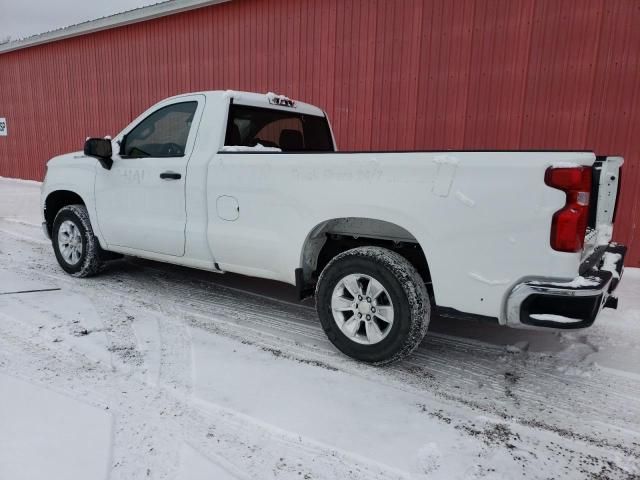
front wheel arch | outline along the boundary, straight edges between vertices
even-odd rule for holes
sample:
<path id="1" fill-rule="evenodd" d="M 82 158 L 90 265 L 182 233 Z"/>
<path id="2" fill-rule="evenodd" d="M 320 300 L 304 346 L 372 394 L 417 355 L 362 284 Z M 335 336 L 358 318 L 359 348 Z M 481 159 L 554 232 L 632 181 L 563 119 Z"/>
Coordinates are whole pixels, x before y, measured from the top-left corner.
<path id="1" fill-rule="evenodd" d="M 82 205 L 86 207 L 86 203 L 82 197 L 74 191 L 61 189 L 50 192 L 47 196 L 44 203 L 44 217 L 47 230 L 50 238 L 52 236 L 53 226 L 56 216 L 61 209 L 69 205 Z"/>

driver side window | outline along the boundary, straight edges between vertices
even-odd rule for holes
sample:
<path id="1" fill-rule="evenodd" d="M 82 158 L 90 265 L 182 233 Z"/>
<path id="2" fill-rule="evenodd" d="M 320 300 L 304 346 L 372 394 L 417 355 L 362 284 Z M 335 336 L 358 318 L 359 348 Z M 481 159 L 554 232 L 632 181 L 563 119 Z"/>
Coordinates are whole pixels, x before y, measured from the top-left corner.
<path id="1" fill-rule="evenodd" d="M 192 101 L 169 105 L 154 112 L 143 120 L 126 135 L 121 146 L 121 156 L 130 158 L 153 157 L 180 157 L 184 156 L 189 133 L 198 102 Z"/>

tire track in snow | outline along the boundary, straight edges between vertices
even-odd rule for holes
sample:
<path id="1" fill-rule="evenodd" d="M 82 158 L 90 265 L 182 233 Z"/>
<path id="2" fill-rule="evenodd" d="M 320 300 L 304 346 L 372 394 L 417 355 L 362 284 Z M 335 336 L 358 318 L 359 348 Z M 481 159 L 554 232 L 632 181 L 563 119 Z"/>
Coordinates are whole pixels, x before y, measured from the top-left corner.
<path id="1" fill-rule="evenodd" d="M 105 333 L 109 343 L 103 347 L 111 354 L 111 362 L 100 364 L 83 356 L 84 352 L 77 350 L 80 340 L 70 344 L 64 342 L 73 332 L 61 332 L 67 327 L 63 323 L 47 325 L 54 328 L 50 332 L 40 327 L 36 329 L 30 322 L 1 315 L 2 320 L 1 336 L 6 339 L 13 338 L 15 342 L 29 343 L 22 353 L 30 352 L 31 356 L 37 358 L 44 352 L 49 352 L 66 362 L 73 359 L 89 372 L 104 370 L 103 380 L 107 380 L 112 371 L 120 371 L 124 376 L 141 377 L 138 372 L 142 362 L 134 341 L 131 320 L 123 303 L 111 302 L 109 296 L 103 296 L 100 302 L 92 302 L 98 316 L 104 320 L 105 328 L 86 332 L 82 338 L 91 343 L 91 335 L 98 331 Z M 98 398 L 93 402 L 114 412 L 112 438 L 112 478 L 143 478 L 147 477 L 148 459 L 157 455 L 160 460 L 153 463 L 154 478 L 175 478 L 175 468 L 179 463 L 178 450 L 171 447 L 170 436 L 163 430 L 158 429 L 150 413 L 151 395 L 139 389 L 136 403 L 128 400 L 133 393 L 131 387 L 122 387 L 119 391 L 121 398 L 114 406 L 113 393 L 107 396 L 98 388 Z M 47 361 L 47 371 L 51 368 L 52 377 L 57 379 L 68 370 Z M 13 370 L 9 368 L 8 373 L 24 371 L 24 364 L 18 364 Z M 96 397 L 84 390 L 79 398 L 86 402 L 85 397 Z M 55 322 L 63 319 L 55 313 L 49 316 Z M 77 391 L 65 391 L 66 395 L 77 397 Z M 48 307 L 42 306 L 39 313 L 44 313 Z M 145 407 L 140 407 L 141 402 L 145 403 Z"/>
<path id="2" fill-rule="evenodd" d="M 569 389 L 590 392 L 586 411 L 603 419 L 609 416 L 614 399 L 620 402 L 621 412 L 628 414 L 628 418 L 623 418 L 624 423 L 640 418 L 640 389 L 635 385 L 630 385 L 630 394 L 619 394 L 609 381 L 604 386 L 601 377 L 596 381 L 558 375 L 554 371 L 556 367 L 535 355 L 516 355 L 507 353 L 503 348 L 477 350 L 472 344 L 466 343 L 457 350 L 460 356 L 454 355 L 442 348 L 434 348 L 442 345 L 442 339 L 431 340 L 428 335 L 426 341 L 415 356 L 421 360 L 420 365 L 433 373 L 439 373 L 446 384 L 458 390 L 462 382 L 470 387 L 469 395 L 478 394 L 478 383 L 482 383 L 484 389 L 489 389 L 506 404 L 513 403 L 513 398 L 504 396 L 505 388 L 509 387 L 512 394 L 520 400 L 537 404 L 538 411 L 544 412 L 549 406 L 549 393 Z M 251 295 L 241 295 L 238 291 L 230 295 L 223 286 L 220 297 L 213 292 L 206 293 L 206 299 L 200 298 L 202 290 L 180 284 L 180 278 L 176 278 L 170 289 L 181 297 L 189 300 L 189 305 L 204 314 L 211 312 L 233 318 L 239 313 L 243 320 L 249 319 L 255 322 L 260 322 L 266 327 L 276 327 L 285 336 L 293 331 L 329 346 L 318 324 L 309 321 L 309 308 L 285 306 L 280 302 L 261 299 L 251 302 Z M 569 395 L 553 399 L 554 410 L 562 409 L 564 414 L 575 416 L 576 406 L 580 407 L 580 396 Z M 504 377 L 508 372 L 519 380 L 515 384 Z M 603 394 L 602 403 L 592 396 L 594 392 Z M 530 385 L 539 386 L 542 380 L 542 389 L 534 390 Z M 456 382 L 447 382 L 445 378 L 456 378 Z M 531 376 L 530 371 L 536 372 Z M 225 305 L 227 301 L 232 305 Z"/>
<path id="3" fill-rule="evenodd" d="M 187 328 L 184 322 L 178 320 L 180 317 L 179 312 L 174 303 L 158 302 L 157 307 L 164 319 L 158 322 L 161 343 L 160 374 L 160 382 L 164 385 L 168 385 L 180 391 L 184 396 L 190 396 L 193 389 L 193 363 L 192 342 Z M 158 289 L 167 290 L 171 288 L 163 279 L 155 277 Z"/>
<path id="4" fill-rule="evenodd" d="M 408 474 L 367 459 L 268 425 L 234 411 L 206 402 L 195 403 L 174 388 L 151 389 L 138 375 L 111 369 L 100 364 L 88 362 L 86 357 L 62 346 L 52 347 L 43 344 L 36 331 L 13 319 L 7 317 L 0 325 L 0 351 L 4 353 L 0 370 L 11 376 L 20 371 L 20 378 L 41 385 L 99 408 L 111 411 L 116 419 L 114 458 L 110 478 L 156 478 L 175 479 L 175 457 L 163 455 L 171 449 L 178 451 L 181 442 L 190 444 L 218 463 L 237 478 L 277 478 L 300 479 L 298 469 L 291 470 L 283 469 L 281 462 L 284 453 L 290 463 L 304 465 L 304 470 L 313 478 L 394 479 L 408 479 Z M 164 442 L 164 449 L 156 450 L 157 442 Z M 126 423 L 130 423 L 130 428 L 120 428 Z"/>

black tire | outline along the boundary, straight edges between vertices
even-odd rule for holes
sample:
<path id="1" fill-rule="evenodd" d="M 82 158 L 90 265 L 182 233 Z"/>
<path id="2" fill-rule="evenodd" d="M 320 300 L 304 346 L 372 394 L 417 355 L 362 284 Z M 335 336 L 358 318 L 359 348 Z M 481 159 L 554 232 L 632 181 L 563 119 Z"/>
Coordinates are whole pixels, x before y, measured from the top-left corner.
<path id="1" fill-rule="evenodd" d="M 52 242 L 54 251 L 58 262 L 64 271 L 71 275 L 78 277 L 87 277 L 98 274 L 103 264 L 101 256 L 101 250 L 98 241 L 93 232 L 88 213 L 84 205 L 69 205 L 62 208 L 57 214 L 54 220 L 52 232 Z M 59 232 L 64 222 L 72 222 L 74 226 L 78 229 L 82 246 L 80 255 L 78 261 L 72 262 L 67 260 L 61 251 L 62 247 Z"/>
<path id="2" fill-rule="evenodd" d="M 415 268 L 403 257 L 397 253 L 387 249 L 378 247 L 360 247 L 343 252 L 331 260 L 321 273 L 316 288 L 316 307 L 322 326 L 330 341 L 343 353 L 357 360 L 375 364 L 386 364 L 399 360 L 408 355 L 419 345 L 426 333 L 430 319 L 431 305 L 428 293 L 424 282 Z M 352 274 L 365 275 L 377 280 L 384 288 L 393 306 L 393 321 L 385 337 L 376 344 L 361 344 L 344 334 L 336 322 L 331 305 L 334 290 L 345 277 Z"/>

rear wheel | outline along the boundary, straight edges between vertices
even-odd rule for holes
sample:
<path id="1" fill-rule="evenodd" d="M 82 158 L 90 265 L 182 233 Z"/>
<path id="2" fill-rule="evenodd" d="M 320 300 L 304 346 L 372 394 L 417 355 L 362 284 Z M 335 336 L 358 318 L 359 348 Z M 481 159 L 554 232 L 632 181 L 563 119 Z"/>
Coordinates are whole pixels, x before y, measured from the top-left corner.
<path id="1" fill-rule="evenodd" d="M 86 207 L 82 205 L 68 205 L 59 210 L 54 220 L 52 232 L 52 241 L 55 254 L 59 264 L 65 272 L 78 277 L 87 277 L 97 274 L 102 266 L 101 251 L 98 241 L 93 232 Z"/>
<path id="2" fill-rule="evenodd" d="M 342 253 L 329 262 L 321 274 L 316 289 L 316 308 L 323 327 L 330 341 L 341 351 L 350 357 L 370 363 L 383 364 L 398 360 L 409 354 L 419 345 L 427 331 L 430 315 L 430 301 L 424 282 L 414 267 L 404 257 L 388 249 L 377 247 L 359 247 Z"/>

